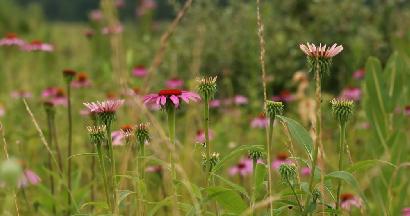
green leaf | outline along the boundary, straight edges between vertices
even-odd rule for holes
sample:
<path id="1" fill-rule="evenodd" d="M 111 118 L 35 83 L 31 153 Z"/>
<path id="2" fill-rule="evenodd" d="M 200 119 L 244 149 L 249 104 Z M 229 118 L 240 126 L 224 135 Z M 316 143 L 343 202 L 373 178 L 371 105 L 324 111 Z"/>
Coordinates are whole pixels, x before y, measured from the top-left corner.
<path id="1" fill-rule="evenodd" d="M 169 205 L 171 203 L 173 196 L 169 196 L 167 197 L 156 204 L 154 207 L 150 208 L 150 209 L 147 215 L 149 216 L 153 216 L 156 215 L 157 211 L 163 207 Z"/>
<path id="2" fill-rule="evenodd" d="M 238 156 L 242 155 L 252 149 L 258 149 L 263 152 L 264 150 L 263 146 L 259 145 L 243 145 L 238 147 L 225 156 L 213 167 L 212 172 L 215 173 L 224 166 L 223 165 L 223 164 L 232 159 Z"/>
<path id="3" fill-rule="evenodd" d="M 393 164 L 387 161 L 379 160 L 363 160 L 365 161 L 360 161 L 352 165 L 345 170 L 349 172 L 349 173 L 353 173 L 359 171 L 368 169 L 370 167 L 374 166 L 378 164 L 388 165 L 394 168 L 396 168 L 397 167 Z"/>
<path id="4" fill-rule="evenodd" d="M 359 184 L 356 179 L 351 173 L 344 171 L 335 171 L 330 173 L 325 176 L 325 180 L 330 179 L 339 179 L 344 181 L 350 185 L 358 192 L 365 202 L 366 202 L 366 199 L 360 188 Z"/>
<path id="5" fill-rule="evenodd" d="M 257 163 L 256 165 L 255 174 L 256 178 L 255 179 L 255 187 L 256 189 L 260 188 L 263 184 L 266 176 L 267 170 L 266 166 L 263 164 L 261 164 Z"/>
<path id="6" fill-rule="evenodd" d="M 229 186 L 233 189 L 245 196 L 248 200 L 249 198 L 249 196 L 246 190 L 246 189 L 239 185 L 234 183 L 223 177 L 215 174 L 212 174 L 219 179 L 224 183 Z"/>
<path id="7" fill-rule="evenodd" d="M 239 214 L 248 208 L 246 204 L 242 199 L 239 194 L 234 191 L 233 190 L 217 186 L 218 187 L 211 187 L 206 189 L 208 196 L 209 199 L 216 200 L 218 203 L 220 205 L 228 212 L 236 214 Z"/>
<path id="8" fill-rule="evenodd" d="M 387 102 L 388 108 L 387 106 L 389 114 L 390 113 L 394 111 L 398 104 L 398 101 L 403 91 L 403 87 L 404 81 L 403 77 L 405 68 L 404 60 L 403 59 L 398 53 L 393 53 L 395 54 L 392 54 L 387 63 L 384 74 L 385 76 L 385 80 L 387 81 L 388 85 L 388 104 Z"/>
<path id="9" fill-rule="evenodd" d="M 310 159 L 312 158 L 313 142 L 313 141 L 308 131 L 300 124 L 296 121 L 290 118 L 279 115 L 275 117 L 280 119 L 283 123 L 285 123 L 293 140 L 300 146 L 304 149 L 305 149 Z"/>
<path id="10" fill-rule="evenodd" d="M 119 195 L 118 204 L 119 204 L 128 196 L 132 194 L 135 194 L 136 192 L 128 190 L 121 190 L 119 191 Z"/>

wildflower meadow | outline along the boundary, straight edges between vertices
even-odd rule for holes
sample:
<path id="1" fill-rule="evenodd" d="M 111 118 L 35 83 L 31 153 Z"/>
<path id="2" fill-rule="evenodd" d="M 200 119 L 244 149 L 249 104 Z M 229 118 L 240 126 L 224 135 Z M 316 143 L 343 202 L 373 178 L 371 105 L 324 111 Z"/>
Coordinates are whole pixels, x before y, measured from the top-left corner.
<path id="1" fill-rule="evenodd" d="M 321 215 L 355 215 L 410 216 L 410 1 L 401 0 L 125 0 L 0 0 L 0 215 L 130 215 L 143 216 L 166 215 L 224 216 Z"/>

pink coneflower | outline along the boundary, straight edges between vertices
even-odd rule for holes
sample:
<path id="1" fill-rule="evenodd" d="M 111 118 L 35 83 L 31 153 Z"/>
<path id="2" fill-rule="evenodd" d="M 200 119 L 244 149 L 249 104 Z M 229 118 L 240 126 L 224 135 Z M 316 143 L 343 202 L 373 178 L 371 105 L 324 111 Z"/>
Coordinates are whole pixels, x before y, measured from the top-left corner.
<path id="1" fill-rule="evenodd" d="M 410 105 L 406 105 L 404 108 L 404 114 L 408 116 L 410 116 Z"/>
<path id="2" fill-rule="evenodd" d="M 311 57 L 326 58 L 331 58 L 335 56 L 340 53 L 343 49 L 343 46 L 341 45 L 334 44 L 330 47 L 327 47 L 327 45 L 322 46 L 321 43 L 317 48 L 315 44 L 309 42 L 305 44 L 300 44 L 300 48 L 306 55 Z"/>
<path id="3" fill-rule="evenodd" d="M 92 10 L 89 14 L 89 19 L 96 22 L 101 21 L 103 17 L 103 14 L 101 10 L 95 9 L 96 10 Z"/>
<path id="4" fill-rule="evenodd" d="M 124 145 L 123 138 L 124 140 L 124 135 L 122 131 L 120 130 L 116 130 L 111 133 L 112 142 L 113 146 L 119 146 Z"/>
<path id="5" fill-rule="evenodd" d="M 341 208 L 346 210 L 349 211 L 353 208 L 352 207 L 360 208 L 363 206 L 363 202 L 361 198 L 354 195 L 350 193 L 343 193 L 345 194 L 341 194 L 340 198 L 341 198 L 340 204 Z"/>
<path id="6" fill-rule="evenodd" d="M 252 128 L 266 128 L 268 126 L 269 122 L 269 118 L 267 118 L 265 114 L 263 112 L 261 113 L 256 117 L 252 119 L 250 124 Z"/>
<path id="7" fill-rule="evenodd" d="M 295 98 L 293 94 L 288 90 L 283 90 L 278 94 L 280 95 L 273 96 L 272 99 L 274 101 L 286 102 L 287 103 L 293 101 Z"/>
<path id="8" fill-rule="evenodd" d="M 217 108 L 221 106 L 221 100 L 219 99 L 214 99 L 210 101 L 209 104 L 210 108 Z"/>
<path id="9" fill-rule="evenodd" d="M 251 159 L 247 158 L 243 158 L 235 165 L 228 170 L 229 175 L 233 176 L 235 175 L 246 176 L 251 174 L 253 170 L 253 163 Z"/>
<path id="10" fill-rule="evenodd" d="M 86 29 L 83 34 L 85 35 L 83 36 L 85 36 L 89 39 L 90 39 L 95 35 L 95 31 L 92 29 Z"/>
<path id="11" fill-rule="evenodd" d="M 233 101 L 235 105 L 244 105 L 248 103 L 248 98 L 242 95 L 236 95 L 235 97 L 234 95 Z"/>
<path id="12" fill-rule="evenodd" d="M 102 34 L 104 35 L 115 34 L 122 33 L 123 31 L 123 26 L 121 24 L 117 24 L 113 26 L 108 26 L 103 28 L 101 31 Z"/>
<path id="13" fill-rule="evenodd" d="M 145 172 L 150 173 L 156 173 L 160 174 L 162 172 L 162 168 L 161 165 L 153 165 L 155 166 L 150 166 L 146 167 Z"/>
<path id="14" fill-rule="evenodd" d="M 178 89 L 167 89 L 165 90 L 161 90 L 157 93 L 144 96 L 144 104 L 150 104 L 154 103 L 163 107 L 165 106 L 167 102 L 174 105 L 176 107 L 178 107 L 180 103 L 180 99 L 181 99 L 187 103 L 191 100 L 196 102 L 200 100 L 200 96 L 197 94 L 192 92 L 180 90 Z"/>
<path id="15" fill-rule="evenodd" d="M 90 111 L 92 113 L 114 113 L 123 105 L 124 101 L 125 100 L 106 100 L 108 101 L 99 102 L 101 101 L 87 103 L 83 103 Z"/>
<path id="16" fill-rule="evenodd" d="M 148 72 L 146 68 L 142 65 L 137 65 L 139 66 L 134 67 L 132 71 L 132 74 L 136 77 L 144 77 L 146 76 Z"/>
<path id="17" fill-rule="evenodd" d="M 91 82 L 88 78 L 88 76 L 87 74 L 83 72 L 78 72 L 80 73 L 77 73 L 76 77 L 72 82 L 71 84 L 73 88 L 86 88 L 91 86 Z"/>
<path id="18" fill-rule="evenodd" d="M 22 46 L 22 50 L 30 52 L 39 51 L 48 52 L 52 52 L 54 49 L 53 45 L 46 43 L 41 42 L 43 41 L 38 40 L 34 40 L 29 43 Z"/>
<path id="19" fill-rule="evenodd" d="M 34 172 L 31 170 L 27 169 L 23 171 L 23 175 L 22 176 L 19 180 L 18 183 L 18 187 L 21 188 L 28 187 L 26 186 L 32 185 L 36 185 L 40 183 L 41 182 L 41 178 Z"/>
<path id="20" fill-rule="evenodd" d="M 204 130 L 198 130 L 196 134 L 196 142 L 199 143 L 205 143 L 205 134 Z M 214 134 L 212 130 L 209 130 L 209 139 L 212 140 L 213 140 L 214 136 Z"/>
<path id="21" fill-rule="evenodd" d="M 32 93 L 24 90 L 18 90 L 11 92 L 11 97 L 15 99 L 24 99 L 22 98 L 27 99 L 32 98 Z"/>
<path id="22" fill-rule="evenodd" d="M 184 81 L 176 77 L 175 77 L 173 78 L 172 78 L 168 80 L 167 80 L 165 84 L 168 89 L 177 89 L 181 88 L 184 84 Z"/>
<path id="23" fill-rule="evenodd" d="M 361 89 L 356 87 L 350 87 L 343 89 L 343 90 L 340 97 L 344 99 L 356 101 L 359 101 L 361 98 Z"/>
<path id="24" fill-rule="evenodd" d="M 16 46 L 20 47 L 24 45 L 25 43 L 25 41 L 21 39 L 16 35 L 18 34 L 12 33 L 6 33 L 5 37 L 0 39 L 0 46 Z"/>
<path id="25" fill-rule="evenodd" d="M 312 172 L 311 168 L 307 167 L 302 167 L 304 168 L 301 168 L 300 174 L 303 176 L 310 176 Z"/>
<path id="26" fill-rule="evenodd" d="M 47 101 L 53 104 L 54 105 L 62 105 L 66 106 L 68 101 L 67 98 L 67 97 L 63 89 L 61 88 L 54 87 L 50 87 L 43 90 L 42 95 L 43 100 Z"/>
<path id="27" fill-rule="evenodd" d="M 360 69 L 359 69 L 353 73 L 353 78 L 357 80 L 362 80 L 364 78 L 365 74 L 365 70 L 362 68 Z"/>
<path id="28" fill-rule="evenodd" d="M 272 168 L 276 169 L 280 169 L 278 168 L 283 164 L 292 164 L 292 162 L 289 158 L 288 154 L 285 152 L 280 152 L 282 153 L 278 153 L 276 157 L 276 160 L 272 162 Z"/>
<path id="29" fill-rule="evenodd" d="M 410 216 L 410 207 L 406 207 L 408 208 L 403 208 L 402 211 L 402 216 Z"/>
<path id="30" fill-rule="evenodd" d="M 146 14 L 147 12 L 152 10 L 156 8 L 157 6 L 157 4 L 155 0 L 142 0 L 141 3 L 137 9 L 137 11 L 136 11 L 138 16 L 142 16 Z"/>
<path id="31" fill-rule="evenodd" d="M 4 116 L 5 114 L 5 109 L 0 103 L 0 117 Z"/>
<path id="32" fill-rule="evenodd" d="M 115 7 L 117 8 L 121 8 L 125 7 L 125 1 L 123 0 L 115 0 Z"/>

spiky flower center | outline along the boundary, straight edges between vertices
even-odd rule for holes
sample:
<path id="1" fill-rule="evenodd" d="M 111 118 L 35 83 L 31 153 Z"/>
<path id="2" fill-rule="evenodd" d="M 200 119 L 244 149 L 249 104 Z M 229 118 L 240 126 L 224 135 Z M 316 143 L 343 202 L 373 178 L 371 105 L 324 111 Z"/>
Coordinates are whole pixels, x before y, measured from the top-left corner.
<path id="1" fill-rule="evenodd" d="M 282 152 L 277 155 L 277 159 L 283 161 L 287 160 L 289 156 L 288 155 L 287 153 L 283 152 Z"/>
<path id="2" fill-rule="evenodd" d="M 79 73 L 77 76 L 77 81 L 82 82 L 84 82 L 88 80 L 88 78 L 87 74 L 83 73 Z"/>
<path id="3" fill-rule="evenodd" d="M 33 45 L 42 45 L 42 41 L 40 40 L 32 40 L 30 44 Z"/>
<path id="4" fill-rule="evenodd" d="M 61 98 L 65 97 L 65 93 L 63 89 L 62 88 L 58 88 L 56 92 L 55 97 L 60 98 Z"/>
<path id="5" fill-rule="evenodd" d="M 6 33 L 6 38 L 10 39 L 14 39 L 17 38 L 17 34 L 15 33 Z"/>
<path id="6" fill-rule="evenodd" d="M 349 193 L 344 193 L 346 194 L 342 194 L 341 197 L 341 201 L 344 202 L 348 200 L 352 200 L 354 197 L 354 195 Z"/>
<path id="7" fill-rule="evenodd" d="M 349 119 L 353 113 L 354 104 L 353 101 L 350 100 L 334 99 L 331 101 L 333 116 L 338 120 L 340 124 L 345 124 Z"/>
<path id="8" fill-rule="evenodd" d="M 134 129 L 133 126 L 129 125 L 123 125 L 121 128 L 121 130 L 125 133 L 131 133 L 133 130 Z"/>
<path id="9" fill-rule="evenodd" d="M 158 95 L 163 96 L 181 95 L 182 93 L 182 91 L 178 89 L 166 89 L 164 90 L 160 90 L 158 94 Z"/>

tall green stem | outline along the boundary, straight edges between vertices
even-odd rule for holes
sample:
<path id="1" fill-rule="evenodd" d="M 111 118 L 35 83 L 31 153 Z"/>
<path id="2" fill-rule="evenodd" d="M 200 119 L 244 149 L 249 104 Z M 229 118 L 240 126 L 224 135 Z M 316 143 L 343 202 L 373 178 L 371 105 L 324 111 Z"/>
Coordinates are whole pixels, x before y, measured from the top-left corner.
<path id="1" fill-rule="evenodd" d="M 68 156 L 68 170 L 67 179 L 68 183 L 67 184 L 69 193 L 68 194 L 68 206 L 69 208 L 68 213 L 70 216 L 71 212 L 71 198 L 70 194 L 72 191 L 72 182 L 71 178 L 72 170 L 72 164 L 71 160 L 72 150 L 72 118 L 71 99 L 71 82 L 67 82 L 67 106 L 68 130 L 68 150 L 67 148 Z"/>
<path id="2" fill-rule="evenodd" d="M 52 133 L 52 117 L 53 113 L 49 113 L 53 111 L 46 111 L 47 116 L 48 134 L 48 138 L 47 142 L 48 142 L 51 148 L 52 148 L 53 144 L 52 143 L 53 138 Z M 49 179 L 50 177 L 50 190 L 53 197 L 55 194 L 54 178 L 52 174 L 50 174 Z M 52 173 L 53 173 L 52 158 L 51 153 L 49 153 L 48 158 L 48 167 L 51 173 Z M 52 210 L 54 215 L 56 215 L 56 208 L 54 204 L 53 203 Z"/>
<path id="3" fill-rule="evenodd" d="M 175 183 L 174 183 L 176 179 L 176 171 L 173 157 L 173 153 L 176 149 L 175 135 L 176 115 L 176 109 L 173 105 L 169 105 L 167 108 L 168 126 L 169 132 L 169 136 L 171 148 L 170 155 L 169 154 L 171 169 L 172 188 L 174 199 L 173 197 L 174 202 L 174 206 L 173 210 L 174 210 L 173 214 L 175 215 L 179 215 L 178 210 L 177 204 L 178 204 L 177 192 Z"/>
<path id="4" fill-rule="evenodd" d="M 254 215 L 255 208 L 256 192 L 256 169 L 257 159 L 253 159 L 252 164 L 253 168 L 252 183 L 251 200 L 250 206 L 251 206 L 252 211 L 252 215 Z"/>
<path id="5" fill-rule="evenodd" d="M 111 178 L 111 182 L 112 198 L 113 196 L 112 203 L 112 209 L 114 214 L 118 213 L 117 204 L 117 200 L 116 181 L 116 174 L 115 161 L 113 153 L 112 141 L 111 134 L 111 124 L 110 122 L 106 124 L 107 132 L 107 138 L 108 144 L 107 142 L 108 148 L 108 154 L 110 158 L 111 166 L 111 174 L 110 172 Z"/>
<path id="6" fill-rule="evenodd" d="M 210 183 L 209 180 L 210 177 L 209 174 L 211 166 L 210 165 L 211 150 L 209 136 L 209 101 L 208 97 L 205 96 L 204 101 L 204 129 L 205 137 L 206 155 L 206 162 L 207 160 L 206 166 L 207 174 L 206 179 L 206 183 L 209 188 Z"/>
<path id="7" fill-rule="evenodd" d="M 112 212 L 114 211 L 112 206 L 111 203 L 111 199 L 109 195 L 109 188 L 107 179 L 107 175 L 106 168 L 104 160 L 103 153 L 101 149 L 101 143 L 97 143 L 96 146 L 98 156 L 100 167 L 102 171 L 103 177 L 103 181 L 106 198 L 107 204 L 112 211 Z"/>
<path id="8" fill-rule="evenodd" d="M 269 132 L 267 146 L 266 152 L 267 152 L 268 173 L 268 196 L 271 197 L 272 195 L 272 163 L 271 148 L 273 140 L 273 130 L 274 118 L 270 118 L 269 125 Z M 272 202 L 270 202 L 270 215 L 273 215 L 273 209 Z"/>
<path id="9" fill-rule="evenodd" d="M 292 191 L 292 192 L 294 195 L 296 199 L 298 205 L 301 212 L 303 212 L 303 207 L 299 198 L 298 195 L 297 195 L 293 185 L 289 179 L 287 178 L 286 177 L 287 182 L 289 185 Z"/>
<path id="10" fill-rule="evenodd" d="M 344 124 L 340 124 L 339 127 L 340 134 L 339 141 L 339 171 L 342 171 L 343 169 L 343 157 L 344 151 L 345 139 L 346 125 Z M 339 209 L 340 203 L 340 197 L 342 182 L 340 179 L 338 182 L 337 190 L 336 209 Z"/>

